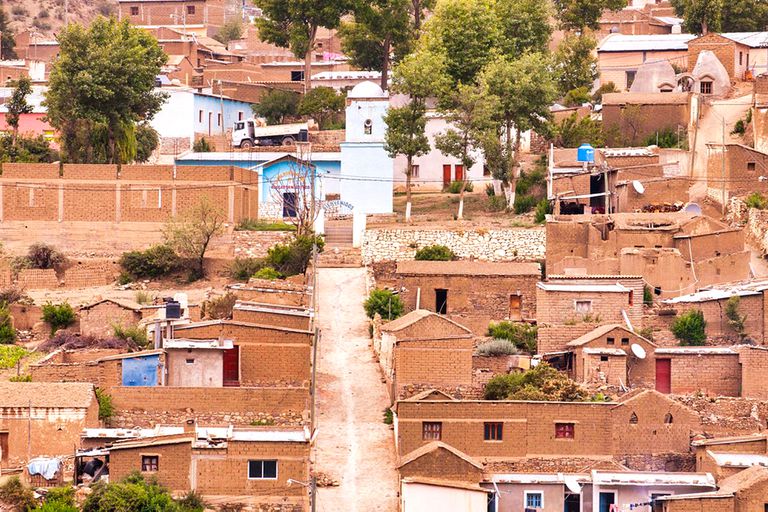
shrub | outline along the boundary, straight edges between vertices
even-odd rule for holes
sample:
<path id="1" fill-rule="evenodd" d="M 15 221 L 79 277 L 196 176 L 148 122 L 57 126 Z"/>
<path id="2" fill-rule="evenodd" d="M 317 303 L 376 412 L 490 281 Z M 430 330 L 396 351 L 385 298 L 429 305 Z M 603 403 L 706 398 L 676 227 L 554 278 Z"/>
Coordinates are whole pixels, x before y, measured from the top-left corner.
<path id="1" fill-rule="evenodd" d="M 702 311 L 698 310 L 690 310 L 677 317 L 672 326 L 671 330 L 675 337 L 680 341 L 680 345 L 700 346 L 705 344 L 706 340 L 706 322 Z"/>
<path id="2" fill-rule="evenodd" d="M 143 305 L 154 304 L 155 296 L 147 292 L 142 290 L 137 290 L 134 296 L 136 303 Z"/>
<path id="3" fill-rule="evenodd" d="M 725 312 L 726 317 L 730 326 L 739 336 L 742 341 L 746 336 L 745 329 L 745 325 L 747 318 L 747 314 L 743 315 L 739 313 L 740 300 L 739 296 L 731 296 L 726 303 Z"/>
<path id="4" fill-rule="evenodd" d="M 51 326 L 51 334 L 54 334 L 58 330 L 69 326 L 75 322 L 76 318 L 73 308 L 66 302 L 59 304 L 53 304 L 49 302 L 43 305 L 42 310 L 43 315 L 42 319 Z"/>
<path id="5" fill-rule="evenodd" d="M 584 86 L 585 87 L 579 87 L 568 91 L 563 98 L 563 102 L 565 106 L 572 107 L 580 106 L 586 103 L 590 103 L 591 98 L 588 87 Z"/>
<path id="6" fill-rule="evenodd" d="M 7 303 L 0 302 L 0 344 L 11 344 L 15 342 L 17 337 L 17 333 L 13 326 L 13 320 L 8 307 Z"/>
<path id="7" fill-rule="evenodd" d="M 119 339 L 132 342 L 139 347 L 147 347 L 149 343 L 146 330 L 138 326 L 130 326 L 124 327 L 120 324 L 113 325 L 114 336 Z"/>
<path id="8" fill-rule="evenodd" d="M 653 342 L 654 335 L 654 331 L 652 327 L 646 327 L 641 329 L 637 330 L 637 334 L 642 337 L 652 342 Z"/>
<path id="9" fill-rule="evenodd" d="M 30 374 L 18 374 L 20 375 L 15 375 L 10 377 L 9 381 L 14 382 L 31 382 L 32 378 Z"/>
<path id="10" fill-rule="evenodd" d="M 383 416 L 383 422 L 388 425 L 392 425 L 393 423 L 393 414 L 392 410 L 388 407 L 384 409 Z"/>
<path id="11" fill-rule="evenodd" d="M 92 486 L 92 491 L 85 500 L 82 508 L 83 512 L 108 512 L 131 511 L 177 511 L 177 506 L 167 489 L 159 484 L 155 478 L 147 480 L 138 472 L 134 472 L 122 481 L 107 484 L 99 482 Z"/>
<path id="12" fill-rule="evenodd" d="M 44 243 L 35 243 L 30 246 L 26 257 L 29 263 L 29 268 L 40 269 L 60 269 L 66 262 L 65 256 L 54 247 Z"/>
<path id="13" fill-rule="evenodd" d="M 461 192 L 462 184 L 463 184 L 465 192 L 472 192 L 474 187 L 471 181 L 463 181 L 460 180 L 456 181 L 452 181 L 447 188 L 447 191 L 452 194 L 458 194 Z"/>
<path id="14" fill-rule="evenodd" d="M 383 289 L 373 289 L 364 303 L 364 308 L 367 316 L 372 319 L 377 313 L 385 320 L 393 320 L 401 316 L 404 311 L 404 306 L 400 297 L 389 290 Z"/>
<path id="15" fill-rule="evenodd" d="M 761 193 L 756 191 L 752 193 L 747 197 L 745 201 L 746 205 L 750 208 L 754 208 L 762 210 L 768 208 L 768 200 Z"/>
<path id="16" fill-rule="evenodd" d="M 232 317 L 234 305 L 237 300 L 237 296 L 234 293 L 228 292 L 222 296 L 212 298 L 203 303 L 203 315 L 209 319 L 229 319 Z"/>
<path id="17" fill-rule="evenodd" d="M 687 131 L 681 128 L 679 131 L 675 128 L 667 127 L 652 134 L 651 134 L 644 140 L 643 144 L 647 146 L 655 145 L 661 148 L 674 148 L 679 147 L 687 150 Z"/>
<path id="18" fill-rule="evenodd" d="M 236 258 L 229 267 L 229 275 L 234 279 L 241 281 L 246 281 L 266 265 L 264 258 Z"/>
<path id="19" fill-rule="evenodd" d="M 737 134 L 740 135 L 744 135 L 744 134 L 746 130 L 746 126 L 743 119 L 739 119 L 735 124 L 732 132 L 730 133 L 733 135 Z"/>
<path id="20" fill-rule="evenodd" d="M 530 353 L 535 353 L 537 345 L 537 326 L 522 322 L 500 321 L 502 322 L 490 322 L 488 330 L 488 335 L 496 339 L 501 339 L 510 341 L 518 349 Z"/>
<path id="21" fill-rule="evenodd" d="M 450 261 L 455 259 L 456 257 L 455 253 L 448 247 L 443 245 L 433 245 L 429 246 L 426 246 L 418 250 L 415 255 L 415 260 L 426 261 Z"/>
<path id="22" fill-rule="evenodd" d="M 536 204 L 535 216 L 534 221 L 539 224 L 546 222 L 546 215 L 552 213 L 552 207 L 550 203 L 547 199 L 543 199 Z"/>
<path id="23" fill-rule="evenodd" d="M 24 293 L 21 289 L 14 286 L 10 286 L 1 290 L 0 291 L 0 303 L 4 303 L 10 305 L 18 302 L 31 300 Z"/>
<path id="24" fill-rule="evenodd" d="M 494 187 L 492 183 L 487 183 L 485 189 L 486 194 L 488 197 L 492 197 L 496 196 Z"/>
<path id="25" fill-rule="evenodd" d="M 506 399 L 515 400 L 560 401 L 587 401 L 589 396 L 586 390 L 567 376 L 543 362 L 525 372 L 494 376 L 487 384 L 484 391 L 484 398 L 490 400 L 502 400 Z"/>
<path id="26" fill-rule="evenodd" d="M 49 489 L 45 496 L 45 503 L 58 503 L 64 505 L 75 506 L 75 491 L 74 487 L 57 487 Z"/>
<path id="27" fill-rule="evenodd" d="M 508 206 L 508 202 L 505 197 L 492 195 L 488 198 L 489 210 L 497 212 L 506 210 L 507 206 Z"/>
<path id="28" fill-rule="evenodd" d="M 165 244 L 157 244 L 143 251 L 130 251 L 123 254 L 119 262 L 122 269 L 135 278 L 154 278 L 168 275 L 179 269 L 181 262 L 179 257 L 176 253 L 173 248 Z"/>
<path id="29" fill-rule="evenodd" d="M 264 267 L 252 275 L 254 278 L 261 279 L 271 280 L 282 279 L 284 276 L 278 271 L 271 267 Z"/>
<path id="30" fill-rule="evenodd" d="M 4 369 L 16 367 L 21 359 L 27 355 L 28 351 L 22 347 L 15 345 L 4 345 L 0 347 L 0 369 Z"/>
<path id="31" fill-rule="evenodd" d="M 296 231 L 296 226 L 294 225 L 279 221 L 273 222 L 267 222 L 250 219 L 243 219 L 235 228 L 236 231 Z"/>
<path id="32" fill-rule="evenodd" d="M 266 266 L 269 266 L 286 276 L 303 274 L 306 270 L 312 255 L 312 251 L 313 243 L 316 243 L 318 253 L 322 252 L 325 244 L 324 240 L 322 236 L 310 235 L 301 235 L 292 240 L 289 244 L 278 244 L 269 249 L 265 262 Z"/>
<path id="33" fill-rule="evenodd" d="M 608 93 L 612 93 L 619 92 L 614 82 L 607 82 L 599 87 L 592 96 L 592 100 L 597 103 L 602 103 L 602 98 L 604 94 Z"/>
<path id="34" fill-rule="evenodd" d="M 101 388 L 96 387 L 95 392 L 99 406 L 99 411 L 98 416 L 100 420 L 108 424 L 115 413 L 111 395 Z"/>
<path id="35" fill-rule="evenodd" d="M 644 285 L 643 292 L 643 301 L 644 305 L 648 306 L 652 306 L 653 304 L 653 294 L 652 290 L 648 285 Z"/>
<path id="36" fill-rule="evenodd" d="M 206 508 L 207 505 L 202 496 L 193 490 L 189 490 L 184 496 L 177 500 L 177 503 L 184 512 L 203 512 Z"/>
<path id="37" fill-rule="evenodd" d="M 522 214 L 526 213 L 530 211 L 537 205 L 537 201 L 535 197 L 530 195 L 516 195 L 514 205 L 514 210 L 516 214 Z"/>
<path id="38" fill-rule="evenodd" d="M 479 344 L 476 349 L 476 354 L 482 356 L 494 356 L 518 354 L 520 352 L 511 341 L 504 339 L 493 339 Z"/>
<path id="39" fill-rule="evenodd" d="M 192 148 L 194 152 L 210 152 L 215 151 L 215 146 L 209 141 L 204 137 L 202 137 L 196 141 L 195 141 Z"/>
<path id="40" fill-rule="evenodd" d="M 23 511 L 34 508 L 36 503 L 34 497 L 33 491 L 23 485 L 18 476 L 11 476 L 4 484 L 0 486 L 0 499 L 4 504 L 12 506 L 16 510 Z"/>

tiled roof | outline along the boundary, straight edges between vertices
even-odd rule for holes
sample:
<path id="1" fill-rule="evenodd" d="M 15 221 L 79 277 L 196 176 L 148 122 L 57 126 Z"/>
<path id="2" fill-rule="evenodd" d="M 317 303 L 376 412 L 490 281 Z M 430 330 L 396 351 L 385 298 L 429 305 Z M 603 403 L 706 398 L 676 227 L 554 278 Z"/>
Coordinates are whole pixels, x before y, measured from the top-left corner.
<path id="1" fill-rule="evenodd" d="M 493 262 L 462 260 L 454 261 L 422 261 L 410 260 L 398 262 L 396 272 L 400 274 L 445 275 L 490 276 L 541 275 L 539 263 L 521 262 Z"/>

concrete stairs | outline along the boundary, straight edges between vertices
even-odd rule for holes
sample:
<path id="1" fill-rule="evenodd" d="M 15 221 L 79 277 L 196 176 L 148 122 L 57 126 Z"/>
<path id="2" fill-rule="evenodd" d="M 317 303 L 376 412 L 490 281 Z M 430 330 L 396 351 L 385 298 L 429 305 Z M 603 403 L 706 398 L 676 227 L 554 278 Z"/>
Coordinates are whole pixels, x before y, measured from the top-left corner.
<path id="1" fill-rule="evenodd" d="M 325 226 L 325 240 L 326 248 L 333 247 L 352 247 L 353 241 L 353 232 L 351 223 L 338 224 L 334 223 L 334 224 L 329 223 L 329 224 Z"/>
<path id="2" fill-rule="evenodd" d="M 362 263 L 361 252 L 359 248 L 353 248 L 350 241 L 350 247 L 330 247 L 326 244 L 323 252 L 318 255 L 318 262 L 317 264 L 319 268 L 338 268 L 361 267 Z"/>

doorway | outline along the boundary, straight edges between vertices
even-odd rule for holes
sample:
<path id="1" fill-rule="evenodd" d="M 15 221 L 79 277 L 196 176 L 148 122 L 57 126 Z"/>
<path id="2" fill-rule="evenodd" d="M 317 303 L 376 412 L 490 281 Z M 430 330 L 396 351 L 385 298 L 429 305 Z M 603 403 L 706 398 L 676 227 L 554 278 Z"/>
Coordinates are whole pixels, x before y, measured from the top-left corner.
<path id="1" fill-rule="evenodd" d="M 655 387 L 658 392 L 667 394 L 671 392 L 671 359 L 656 359 L 656 383 Z"/>
<path id="2" fill-rule="evenodd" d="M 611 512 L 611 506 L 615 504 L 616 500 L 616 495 L 615 491 L 610 491 L 606 492 L 599 492 L 599 512 Z"/>
<path id="3" fill-rule="evenodd" d="M 600 174 L 596 175 L 590 176 L 590 195 L 599 194 L 604 194 L 606 191 L 606 185 L 604 175 Z M 593 210 L 593 213 L 605 213 L 605 195 L 597 195 L 599 196 L 590 197 L 590 206 Z"/>
<path id="4" fill-rule="evenodd" d="M 581 512 L 581 496 L 578 494 L 566 494 L 564 501 L 564 512 Z"/>
<path id="5" fill-rule="evenodd" d="M 283 193 L 283 218 L 295 218 L 297 213 L 297 194 L 292 192 Z"/>
<path id="6" fill-rule="evenodd" d="M 455 167 L 455 180 L 458 181 L 463 181 L 464 179 L 464 170 L 463 165 L 457 164 Z"/>
<path id="7" fill-rule="evenodd" d="M 444 164 L 443 167 L 443 186 L 447 187 L 448 186 L 450 185 L 451 181 L 451 165 L 449 164 Z"/>
<path id="8" fill-rule="evenodd" d="M 0 432 L 0 463 L 4 465 L 8 462 L 9 450 L 9 432 Z"/>
<path id="9" fill-rule="evenodd" d="M 513 321 L 518 321 L 522 320 L 522 301 L 521 296 L 516 294 L 511 294 L 509 300 L 509 319 Z"/>
<path id="10" fill-rule="evenodd" d="M 235 346 L 231 349 L 224 350 L 223 359 L 223 386 L 230 387 L 237 387 L 240 385 L 239 378 L 239 346 Z"/>
<path id="11" fill-rule="evenodd" d="M 443 315 L 447 314 L 447 309 L 448 289 L 435 289 L 435 312 Z"/>

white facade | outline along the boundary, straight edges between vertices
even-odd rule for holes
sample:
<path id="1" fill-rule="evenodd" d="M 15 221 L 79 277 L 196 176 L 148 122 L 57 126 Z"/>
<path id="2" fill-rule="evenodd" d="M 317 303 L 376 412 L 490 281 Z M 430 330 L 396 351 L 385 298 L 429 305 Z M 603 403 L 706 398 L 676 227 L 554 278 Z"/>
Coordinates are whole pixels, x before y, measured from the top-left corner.
<path id="1" fill-rule="evenodd" d="M 163 138 L 186 138 L 191 141 L 194 141 L 194 125 L 192 121 L 192 117 L 194 112 L 194 96 L 190 90 L 169 88 L 165 88 L 161 91 L 169 95 L 162 107 L 156 114 L 150 122 L 150 124 L 158 133 Z"/>
<path id="2" fill-rule="evenodd" d="M 404 480 L 401 486 L 401 511 L 406 512 L 422 512 L 429 511 L 452 512 L 488 512 L 488 494 L 484 491 L 413 482 L 408 482 Z"/>
<path id="3" fill-rule="evenodd" d="M 349 93 L 346 111 L 346 140 L 341 145 L 340 195 L 342 200 L 351 204 L 356 212 L 368 214 L 389 213 L 393 211 L 392 182 L 393 178 L 393 162 L 384 149 L 384 138 L 386 127 L 383 118 L 389 105 L 389 97 L 379 86 L 371 82 L 361 82 Z"/>

